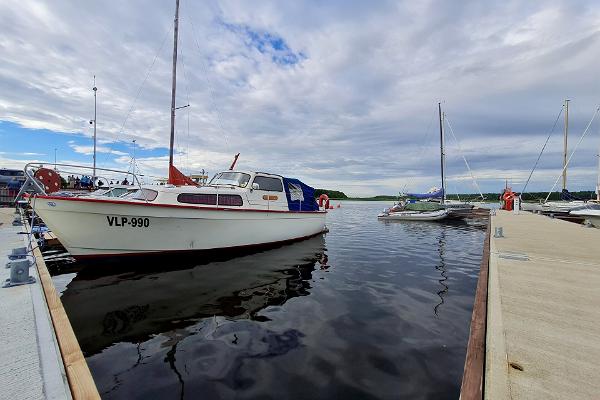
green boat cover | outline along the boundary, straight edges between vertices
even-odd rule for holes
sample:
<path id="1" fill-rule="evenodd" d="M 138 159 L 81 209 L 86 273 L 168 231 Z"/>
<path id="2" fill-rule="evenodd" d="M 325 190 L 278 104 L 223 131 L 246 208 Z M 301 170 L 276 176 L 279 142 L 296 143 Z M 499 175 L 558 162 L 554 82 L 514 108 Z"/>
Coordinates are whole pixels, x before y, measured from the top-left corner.
<path id="1" fill-rule="evenodd" d="M 413 203 L 408 203 L 404 208 L 405 210 L 412 211 L 435 211 L 444 209 L 444 207 L 438 203 L 434 202 L 417 202 Z"/>

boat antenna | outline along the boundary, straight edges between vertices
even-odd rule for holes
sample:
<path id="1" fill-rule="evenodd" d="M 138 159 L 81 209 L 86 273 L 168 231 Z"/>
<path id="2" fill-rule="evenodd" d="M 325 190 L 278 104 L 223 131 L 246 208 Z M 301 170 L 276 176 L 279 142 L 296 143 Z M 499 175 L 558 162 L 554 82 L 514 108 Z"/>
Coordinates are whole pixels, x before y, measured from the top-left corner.
<path id="1" fill-rule="evenodd" d="M 96 148 L 96 129 L 97 107 L 97 89 L 95 81 L 95 74 L 94 76 L 94 85 L 92 89 L 94 93 L 94 108 L 93 131 L 93 167 L 92 186 L 95 186 L 96 178 L 96 161 L 97 157 Z M 89 122 L 92 123 L 92 121 Z"/>
<path id="2" fill-rule="evenodd" d="M 229 170 L 233 170 L 240 154 L 241 153 L 237 153 L 234 157 L 234 159 L 229 169 Z"/>
<path id="3" fill-rule="evenodd" d="M 565 99 L 565 103 L 564 126 L 564 139 L 563 162 L 562 186 L 563 191 L 566 190 L 567 182 L 567 159 L 568 153 L 568 127 L 569 121 L 568 123 L 569 109 L 569 99 Z"/>
<path id="4" fill-rule="evenodd" d="M 169 159 L 169 172 L 173 164 L 174 137 L 175 131 L 175 112 L 176 108 L 175 104 L 176 96 L 176 77 L 177 55 L 178 31 L 179 0 L 176 0 L 176 6 L 174 22 L 174 45 L 173 54 L 172 77 L 172 90 L 171 113 L 170 138 Z"/>
<path id="5" fill-rule="evenodd" d="M 445 180 L 444 163 L 445 165 L 444 143 L 443 120 L 441 108 L 441 102 L 439 102 L 438 105 L 439 118 L 440 136 L 440 156 L 441 174 L 442 196 L 441 200 L 441 204 L 444 204 L 445 192 Z"/>
<path id="6" fill-rule="evenodd" d="M 133 164 L 132 168 L 133 172 L 133 177 L 134 181 L 136 179 L 135 175 L 136 169 L 136 157 L 135 153 L 136 147 L 136 139 L 133 139 L 133 159 L 132 157 Z"/>

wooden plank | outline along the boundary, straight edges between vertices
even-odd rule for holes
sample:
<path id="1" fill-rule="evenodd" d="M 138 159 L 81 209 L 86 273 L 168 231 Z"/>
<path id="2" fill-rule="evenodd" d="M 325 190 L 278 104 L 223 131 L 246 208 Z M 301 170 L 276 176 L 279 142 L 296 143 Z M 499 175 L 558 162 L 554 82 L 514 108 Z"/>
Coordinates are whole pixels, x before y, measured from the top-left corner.
<path id="1" fill-rule="evenodd" d="M 33 252 L 36 258 L 36 265 L 54 328 L 72 396 L 74 400 L 101 399 L 88 366 L 83 355 L 69 320 L 54 286 L 50 275 L 47 269 L 41 253 L 37 245 Z M 28 231 L 30 224 L 26 223 Z"/>
<path id="2" fill-rule="evenodd" d="M 488 222 L 481 263 L 470 327 L 470 332 L 465 361 L 460 396 L 460 400 L 481 400 L 483 397 L 483 390 L 485 370 L 485 347 L 487 315 L 487 296 L 489 261 L 490 238 L 491 226 L 489 217 Z"/>

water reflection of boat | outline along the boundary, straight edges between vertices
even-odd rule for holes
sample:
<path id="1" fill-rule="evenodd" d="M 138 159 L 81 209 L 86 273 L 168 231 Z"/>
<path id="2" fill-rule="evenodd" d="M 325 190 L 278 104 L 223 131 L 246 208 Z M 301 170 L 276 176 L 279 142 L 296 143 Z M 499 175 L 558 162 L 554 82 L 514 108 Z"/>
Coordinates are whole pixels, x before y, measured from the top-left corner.
<path id="1" fill-rule="evenodd" d="M 308 294 L 312 272 L 317 268 L 327 268 L 323 235 L 263 252 L 235 258 L 223 259 L 198 265 L 181 266 L 175 269 L 146 273 L 130 272 L 117 275 L 101 276 L 87 275 L 85 270 L 80 272 L 68 285 L 61 298 L 84 353 L 88 356 L 95 354 L 117 342 L 139 343 L 146 340 L 153 335 L 186 327 L 205 317 L 222 316 L 232 319 L 242 319 L 265 320 L 258 312 L 268 306 L 281 305 L 291 298 Z"/>

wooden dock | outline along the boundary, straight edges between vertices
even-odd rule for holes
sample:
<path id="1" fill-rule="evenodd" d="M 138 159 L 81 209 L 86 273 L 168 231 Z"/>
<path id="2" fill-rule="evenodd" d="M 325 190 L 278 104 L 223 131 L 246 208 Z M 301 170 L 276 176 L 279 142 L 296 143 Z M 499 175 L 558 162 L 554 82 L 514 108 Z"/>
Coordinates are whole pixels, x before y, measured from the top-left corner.
<path id="1" fill-rule="evenodd" d="M 0 288 L 0 376 L 0 399 L 100 399 L 99 395 L 72 328 L 55 289 L 39 249 L 34 248 L 35 263 L 29 269 L 29 275 L 35 279 L 34 283 L 10 287 Z M 12 222 L 15 216 L 13 208 L 0 208 L 0 269 L 3 283 L 11 271 L 5 268 L 11 250 L 18 247 L 25 247 L 29 225 L 13 226 Z"/>
<path id="2" fill-rule="evenodd" d="M 600 290 L 600 230 L 525 212 L 516 215 L 505 211 L 499 211 L 491 219 L 491 234 L 489 242 L 489 276 L 486 287 L 488 296 L 476 300 L 460 399 L 600 399 Z M 504 237 L 493 237 L 496 227 L 502 227 Z M 481 337 L 478 327 L 484 327 L 485 341 Z"/>

